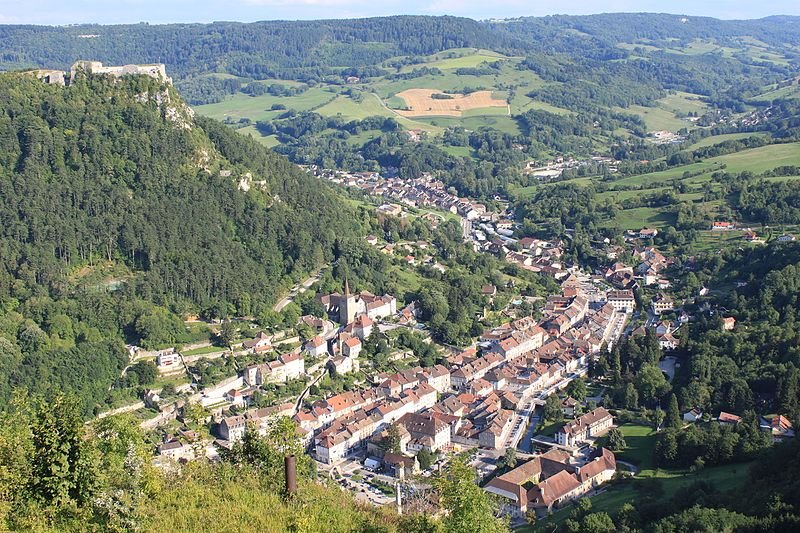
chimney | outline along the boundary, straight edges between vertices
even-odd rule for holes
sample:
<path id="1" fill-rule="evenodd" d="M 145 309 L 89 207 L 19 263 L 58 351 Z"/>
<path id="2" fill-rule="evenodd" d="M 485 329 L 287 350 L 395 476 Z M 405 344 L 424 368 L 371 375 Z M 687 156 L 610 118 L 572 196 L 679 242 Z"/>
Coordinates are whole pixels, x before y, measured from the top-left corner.
<path id="1" fill-rule="evenodd" d="M 296 469 L 296 457 L 293 455 L 289 455 L 284 458 L 285 470 L 286 496 L 289 498 L 293 497 L 297 490 Z"/>

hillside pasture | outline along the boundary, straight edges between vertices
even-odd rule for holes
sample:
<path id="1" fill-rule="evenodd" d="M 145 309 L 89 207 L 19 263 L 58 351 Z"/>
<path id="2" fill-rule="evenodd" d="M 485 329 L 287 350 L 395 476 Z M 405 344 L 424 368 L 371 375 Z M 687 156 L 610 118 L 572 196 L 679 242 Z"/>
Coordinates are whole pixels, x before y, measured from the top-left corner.
<path id="1" fill-rule="evenodd" d="M 427 131 L 431 133 L 439 133 L 441 130 L 423 122 L 417 121 L 398 115 L 394 110 L 388 109 L 376 95 L 364 94 L 360 101 L 356 101 L 349 97 L 342 95 L 314 111 L 324 116 L 336 117 L 337 116 L 347 120 L 362 120 L 369 117 L 380 116 L 394 119 L 406 129 L 413 129 Z"/>
<path id="2" fill-rule="evenodd" d="M 397 94 L 396 96 L 403 99 L 406 103 L 406 109 L 395 111 L 400 115 L 408 117 L 431 116 L 447 116 L 460 117 L 467 111 L 484 108 L 502 107 L 507 109 L 508 105 L 505 100 L 496 98 L 491 91 L 477 91 L 466 95 L 462 94 L 448 94 L 451 98 L 438 99 L 432 96 L 436 94 L 444 94 L 439 91 L 430 89 L 410 89 Z"/>
<path id="3" fill-rule="evenodd" d="M 404 66 L 400 72 L 407 72 L 421 67 L 438 68 L 441 70 L 454 70 L 460 68 L 475 68 L 486 62 L 491 62 L 499 60 L 508 60 L 510 58 L 499 53 L 487 50 L 473 49 L 453 49 L 429 56 L 424 63 Z"/>
<path id="4" fill-rule="evenodd" d="M 324 105 L 337 97 L 337 92 L 319 87 L 312 88 L 305 92 L 296 96 L 286 97 L 276 96 L 267 94 L 258 96 L 249 96 L 242 93 L 231 95 L 221 102 L 193 107 L 195 111 L 202 115 L 222 121 L 229 119 L 237 121 L 243 118 L 248 118 L 254 121 L 274 119 L 284 111 L 271 111 L 271 107 L 276 104 L 284 105 L 288 109 L 299 111 L 308 111 Z"/>
<path id="5" fill-rule="evenodd" d="M 710 146 L 728 141 L 741 140 L 752 136 L 763 137 L 766 135 L 762 133 L 752 132 L 745 132 L 741 133 L 736 133 L 716 135 L 704 138 L 688 147 L 691 149 L 697 149 Z"/>

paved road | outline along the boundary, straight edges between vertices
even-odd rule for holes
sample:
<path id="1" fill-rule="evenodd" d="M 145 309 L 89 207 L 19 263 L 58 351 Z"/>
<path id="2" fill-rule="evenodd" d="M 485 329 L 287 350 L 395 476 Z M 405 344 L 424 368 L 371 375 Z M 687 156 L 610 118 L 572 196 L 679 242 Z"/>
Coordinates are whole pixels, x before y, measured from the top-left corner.
<path id="1" fill-rule="evenodd" d="M 295 403 L 294 410 L 293 414 L 296 415 L 299 411 L 302 406 L 303 400 L 308 393 L 311 387 L 320 381 L 327 373 L 327 362 L 332 358 L 329 356 L 321 367 L 319 375 L 312 380 L 301 393 L 298 397 Z"/>
<path id="2" fill-rule="evenodd" d="M 325 267 L 319 270 L 300 284 L 293 287 L 290 291 L 288 295 L 276 303 L 273 309 L 274 311 L 279 312 L 283 310 L 288 304 L 292 302 L 297 295 L 304 292 L 321 278 L 322 271 Z"/>
<path id="3" fill-rule="evenodd" d="M 532 397 L 527 399 L 526 399 L 522 409 L 516 412 L 513 429 L 505 444 L 505 447 L 516 448 L 524 435 L 525 435 L 531 416 L 537 405 Z"/>

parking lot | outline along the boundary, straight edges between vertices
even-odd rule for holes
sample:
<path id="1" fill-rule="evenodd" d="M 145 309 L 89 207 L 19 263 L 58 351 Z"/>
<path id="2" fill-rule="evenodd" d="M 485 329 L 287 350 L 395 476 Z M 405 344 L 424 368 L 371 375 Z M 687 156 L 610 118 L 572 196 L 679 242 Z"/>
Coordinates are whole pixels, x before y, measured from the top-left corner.
<path id="1" fill-rule="evenodd" d="M 380 476 L 373 473 L 361 470 L 353 473 L 345 473 L 338 481 L 343 488 L 354 493 L 357 499 L 379 506 L 394 503 L 394 498 L 385 494 L 379 489 L 372 485 L 370 482 L 375 481 L 381 481 L 390 485 L 394 486 L 394 480 L 385 476 Z"/>

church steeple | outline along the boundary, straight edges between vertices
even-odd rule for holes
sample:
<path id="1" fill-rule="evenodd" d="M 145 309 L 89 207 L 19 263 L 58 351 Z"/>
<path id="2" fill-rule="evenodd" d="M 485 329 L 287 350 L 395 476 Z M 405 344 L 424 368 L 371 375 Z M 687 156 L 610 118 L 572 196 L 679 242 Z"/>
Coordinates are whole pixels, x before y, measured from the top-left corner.
<path id="1" fill-rule="evenodd" d="M 344 287 L 344 293 L 340 299 L 339 312 L 339 320 L 341 324 L 346 325 L 350 323 L 354 320 L 356 313 L 356 299 L 350 292 L 349 282 L 346 277 Z"/>

